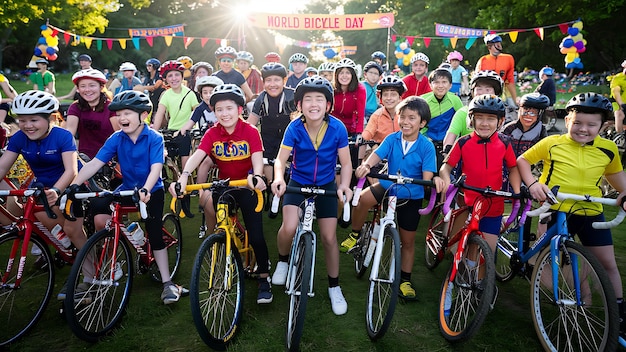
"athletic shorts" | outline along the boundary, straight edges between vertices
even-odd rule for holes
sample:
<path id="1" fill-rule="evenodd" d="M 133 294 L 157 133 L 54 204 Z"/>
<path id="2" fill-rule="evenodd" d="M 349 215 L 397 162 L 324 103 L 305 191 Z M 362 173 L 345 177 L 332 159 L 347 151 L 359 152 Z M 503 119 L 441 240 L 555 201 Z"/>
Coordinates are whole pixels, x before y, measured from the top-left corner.
<path id="1" fill-rule="evenodd" d="M 315 197 L 316 216 L 318 219 L 325 218 L 337 218 L 338 208 L 338 199 L 335 195 L 329 196 L 323 196 L 319 195 Z M 301 206 L 306 197 L 306 195 L 294 193 L 285 193 L 283 196 L 283 205 L 292 205 Z M 336 190 L 337 188 L 335 181 L 319 187 L 325 190 Z M 290 180 L 288 185 L 295 187 L 303 187 L 305 186 L 292 180 Z"/>
<path id="2" fill-rule="evenodd" d="M 416 231 L 419 224 L 420 218 L 419 210 L 422 206 L 423 199 L 397 199 L 396 213 L 398 226 L 402 229 L 408 231 Z M 369 187 L 375 199 L 379 204 L 383 201 L 385 190 L 378 182 Z"/>

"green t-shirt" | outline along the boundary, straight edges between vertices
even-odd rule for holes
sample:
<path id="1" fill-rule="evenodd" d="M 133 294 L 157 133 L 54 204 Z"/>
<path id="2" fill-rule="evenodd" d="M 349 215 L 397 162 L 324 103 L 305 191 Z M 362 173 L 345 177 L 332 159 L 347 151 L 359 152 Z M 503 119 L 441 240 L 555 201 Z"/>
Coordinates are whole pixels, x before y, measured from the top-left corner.
<path id="1" fill-rule="evenodd" d="M 451 133 L 457 136 L 457 139 L 465 135 L 470 134 L 473 130 L 470 126 L 469 128 L 470 123 L 468 117 L 468 106 L 463 106 L 461 109 L 457 110 L 453 117 L 449 127 L 446 133 Z"/>
<path id="2" fill-rule="evenodd" d="M 47 70 L 46 70 L 43 74 L 39 72 L 35 72 L 30 75 L 29 79 L 30 79 L 32 83 L 37 85 L 38 90 L 43 91 L 44 91 L 46 86 L 51 82 L 55 82 L 55 77 L 53 73 Z"/>
<path id="3" fill-rule="evenodd" d="M 164 105 L 166 108 L 169 115 L 168 127 L 166 128 L 173 130 L 180 130 L 190 118 L 193 110 L 199 103 L 196 94 L 188 88 L 184 86 L 182 86 L 181 92 L 178 94 L 171 89 L 166 90 L 161 96 L 159 101 L 159 105 Z"/>

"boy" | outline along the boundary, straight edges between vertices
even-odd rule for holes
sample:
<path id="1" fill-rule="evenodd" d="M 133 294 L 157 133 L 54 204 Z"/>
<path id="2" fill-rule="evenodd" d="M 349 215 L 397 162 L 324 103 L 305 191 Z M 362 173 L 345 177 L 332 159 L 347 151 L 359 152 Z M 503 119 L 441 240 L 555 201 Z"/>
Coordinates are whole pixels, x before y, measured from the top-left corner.
<path id="1" fill-rule="evenodd" d="M 307 77 L 299 83 L 295 92 L 295 99 L 298 110 L 302 112 L 302 116 L 292 121 L 286 130 L 274 168 L 274 181 L 272 185 L 272 192 L 279 197 L 285 193 L 286 186 L 284 175 L 287 159 L 292 154 L 289 185 L 298 186 L 304 185 L 317 186 L 330 190 L 337 190 L 337 197 L 342 200 L 345 195 L 349 202 L 353 194 L 350 188 L 352 172 L 347 130 L 341 121 L 329 114 L 333 104 L 333 88 L 329 81 L 319 76 Z M 319 196 L 316 199 L 316 215 L 324 248 L 329 284 L 329 295 L 333 312 L 338 316 L 347 313 L 347 305 L 339 284 L 339 252 L 336 236 L 338 201 L 335 197 Z M 289 255 L 292 241 L 299 222 L 299 206 L 304 199 L 304 195 L 288 193 L 283 197 L 283 221 L 277 236 L 279 260 L 271 281 L 276 285 L 284 285 L 287 277 Z M 340 183 L 337 187 L 335 181 L 335 169 L 338 158 L 341 165 Z"/>
<path id="2" fill-rule="evenodd" d="M 430 113 L 427 102 L 419 97 L 412 96 L 402 101 L 397 108 L 401 130 L 386 137 L 378 148 L 356 169 L 355 174 L 357 178 L 363 177 L 369 173 L 372 168 L 384 159 L 388 159 L 388 170 L 393 170 L 392 173 L 399 172 L 404 176 L 427 180 L 431 180 L 436 170 L 436 159 L 434 145 L 424 136 L 420 135 L 420 129 L 424 127 L 430 119 Z M 397 188 L 398 202 L 397 215 L 401 245 L 401 272 L 400 297 L 411 300 L 416 298 L 416 293 L 411 282 L 411 273 L 414 261 L 415 243 L 416 232 L 420 218 L 418 211 L 421 207 L 424 194 L 424 186 L 408 184 Z M 382 179 L 363 190 L 358 206 L 353 209 L 352 218 L 353 231 L 350 235 L 356 244 L 356 239 L 366 219 L 369 209 L 382 201 L 385 194 L 392 183 Z M 443 181 L 439 179 L 437 192 L 442 192 Z"/>
<path id="3" fill-rule="evenodd" d="M 404 99 L 410 96 L 420 96 L 431 91 L 431 87 L 426 76 L 428 70 L 429 58 L 424 53 L 418 52 L 410 59 L 410 64 L 412 69 L 412 73 L 405 76 L 403 80 L 408 90 L 403 94 L 402 99 Z"/>
<path id="4" fill-rule="evenodd" d="M 141 85 L 141 80 L 135 76 L 136 71 L 137 71 L 136 67 L 133 63 L 129 62 L 125 62 L 120 65 L 119 71 L 123 72 L 123 77 L 121 80 L 121 85 L 115 92 L 116 94 L 127 90 L 133 90 L 134 86 Z"/>
<path id="5" fill-rule="evenodd" d="M 334 67 L 334 63 L 328 62 L 323 62 L 318 68 L 318 75 L 325 78 L 326 79 L 332 84 L 334 79 L 334 73 L 335 69 Z"/>
<path id="6" fill-rule="evenodd" d="M 247 103 L 253 99 L 253 93 L 243 74 L 234 69 L 234 61 L 237 57 L 237 52 L 233 47 L 229 46 L 224 47 L 219 47 L 215 52 L 215 57 L 219 63 L 220 70 L 213 74 L 221 79 L 225 84 L 234 84 L 240 87 L 245 96 Z"/>
<path id="7" fill-rule="evenodd" d="M 608 99 L 596 93 L 581 93 L 571 98 L 565 107 L 568 112 L 566 119 L 567 134 L 548 136 L 537 143 L 518 158 L 517 163 L 522 179 L 535 200 L 544 201 L 551 187 L 559 185 L 562 192 L 601 197 L 602 193 L 597 186 L 603 175 L 619 193 L 618 199 L 623 199 L 626 188 L 626 175 L 623 171 L 617 147 L 614 142 L 598 136 L 600 129 L 604 123 L 613 117 L 613 109 Z M 605 221 L 602 204 L 582 202 L 576 202 L 568 200 L 556 205 L 560 211 L 568 212 L 567 224 L 571 233 L 579 236 L 580 242 L 597 257 L 607 272 L 616 294 L 620 315 L 620 335 L 623 336 L 626 329 L 624 310 L 622 282 L 616 261 L 611 233 L 609 229 L 594 229 L 591 224 L 597 221 Z M 544 168 L 539 180 L 535 180 L 530 167 L 543 159 Z"/>
<path id="8" fill-rule="evenodd" d="M 441 165 L 443 158 L 443 141 L 455 113 L 463 107 L 463 103 L 458 96 L 450 92 L 452 84 L 452 76 L 449 70 L 438 68 L 431 73 L 428 78 L 430 84 L 432 88 L 432 92 L 427 93 L 422 96 L 428 103 L 431 113 L 431 120 L 427 127 L 425 127 L 421 132 L 431 139 L 437 150 L 438 165 Z"/>
<path id="9" fill-rule="evenodd" d="M 218 119 L 218 123 L 207 131 L 203 137 L 198 148 L 189 159 L 182 172 L 178 181 L 183 191 L 187 184 L 187 178 L 205 157 L 209 157 L 219 170 L 220 178 L 233 180 L 248 179 L 248 189 L 242 188 L 229 192 L 235 199 L 242 212 L 245 225 L 249 235 L 250 242 L 257 260 L 259 277 L 257 301 L 258 305 L 272 303 L 273 297 L 269 280 L 269 255 L 263 232 L 262 213 L 254 211 L 258 201 L 252 189 L 265 190 L 267 181 L 262 177 L 263 167 L 262 153 L 263 149 L 261 139 L 258 131 L 243 120 L 241 116 L 245 102 L 244 92 L 236 84 L 225 84 L 216 86 L 208 102 Z M 213 230 L 216 224 L 215 208 L 219 195 L 213 195 L 209 192 L 203 192 L 200 198 L 200 203 L 203 207 L 208 229 Z M 175 183 L 171 183 L 169 192 L 176 198 Z"/>
<path id="10" fill-rule="evenodd" d="M 121 130 L 114 132 L 98 152 L 95 158 L 83 166 L 70 187 L 70 191 L 75 190 L 92 176 L 114 157 L 117 157 L 118 163 L 124 176 L 122 184 L 117 190 L 132 190 L 139 187 L 139 200 L 147 204 L 149 217 L 145 220 L 145 228 L 162 279 L 163 287 L 161 298 L 166 305 L 177 302 L 182 295 L 188 293 L 186 289 L 173 283 L 170 276 L 167 250 L 162 238 L 161 225 L 164 203 L 164 192 L 161 174 L 164 161 L 164 146 L 163 137 L 157 132 L 148 127 L 144 122 L 152 110 L 152 105 L 148 96 L 143 93 L 134 91 L 125 91 L 115 96 L 108 109 L 116 112 Z M 111 211 L 109 205 L 111 201 L 104 198 L 98 198 L 91 201 L 91 211 L 93 212 L 96 229 L 102 229 L 110 218 Z"/>
<path id="11" fill-rule="evenodd" d="M 49 61 L 43 58 L 36 59 L 37 71 L 33 73 L 29 76 L 29 80 L 33 83 L 33 90 L 45 91 L 54 95 L 56 94 L 55 83 L 55 75 L 48 70 Z"/>
<path id="12" fill-rule="evenodd" d="M 153 117 L 152 127 L 157 130 L 161 128 L 167 112 L 169 117 L 166 129 L 177 131 L 172 142 L 176 143 L 183 168 L 189 156 L 191 149 L 191 139 L 189 134 L 183 135 L 180 130 L 190 118 L 192 112 L 199 103 L 196 95 L 190 89 L 183 85 L 183 72 L 185 68 L 181 62 L 170 60 L 162 64 L 160 70 L 160 75 L 170 87 L 161 96 L 157 110 Z"/>
<path id="13" fill-rule="evenodd" d="M 305 73 L 309 60 L 304 54 L 300 53 L 294 53 L 289 59 L 289 63 L 291 71 L 292 71 L 287 79 L 285 86 L 290 89 L 294 90 L 300 81 L 307 77 Z"/>
<path id="14" fill-rule="evenodd" d="M 406 91 L 406 87 L 403 81 L 397 76 L 390 75 L 382 78 L 377 86 L 378 96 L 383 106 L 374 112 L 371 117 L 362 134 L 363 140 L 372 140 L 381 143 L 383 139 L 393 132 L 399 130 L 396 108 L 401 101 L 402 94 Z"/>
<path id="15" fill-rule="evenodd" d="M 372 114 L 380 107 L 379 100 L 377 96 L 377 85 L 381 75 L 383 71 L 382 67 L 374 61 L 369 61 L 371 62 L 366 63 L 363 70 L 365 78 L 363 84 L 366 89 L 365 121 L 366 124 Z"/>
<path id="16" fill-rule="evenodd" d="M 509 180 L 515 193 L 520 193 L 520 179 L 515 160 L 515 155 L 508 138 L 500 136 L 497 131 L 503 123 L 505 112 L 505 106 L 501 99 L 494 95 L 485 94 L 475 97 L 469 104 L 469 114 L 474 130 L 471 134 L 461 137 L 455 144 L 440 169 L 439 174 L 445 184 L 444 190 L 448 188 L 450 182 L 450 172 L 462 161 L 462 173 L 466 175 L 466 184 L 478 187 L 485 187 L 489 186 L 493 189 L 498 190 L 502 188 L 503 176 L 503 165 L 509 169 Z M 494 197 L 488 211 L 480 221 L 479 228 L 483 233 L 487 242 L 494 253 L 498 239 L 504 207 L 504 199 L 500 197 Z M 471 207 L 479 195 L 474 191 L 465 190 L 465 203 Z"/>
<path id="17" fill-rule="evenodd" d="M 264 165 L 264 174 L 270 183 L 273 181 L 273 162 L 277 157 L 282 139 L 287 126 L 291 120 L 291 114 L 296 111 L 293 95 L 293 91 L 284 89 L 284 81 L 287 75 L 287 70 L 281 63 L 267 63 L 261 67 L 261 73 L 263 80 L 264 90 L 255 101 L 252 111 L 247 121 L 251 126 L 259 126 L 264 148 L 263 157 L 268 160 L 268 165 Z"/>

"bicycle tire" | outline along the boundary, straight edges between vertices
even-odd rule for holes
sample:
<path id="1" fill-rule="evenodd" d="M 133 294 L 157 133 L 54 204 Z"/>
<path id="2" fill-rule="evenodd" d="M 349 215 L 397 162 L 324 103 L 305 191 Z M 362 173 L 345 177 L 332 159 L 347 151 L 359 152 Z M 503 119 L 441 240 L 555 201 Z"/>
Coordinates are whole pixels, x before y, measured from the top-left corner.
<path id="1" fill-rule="evenodd" d="M 501 282 L 506 282 L 512 280 L 515 275 L 515 272 L 512 267 L 511 259 L 514 254 L 518 252 L 519 231 L 506 231 L 500 234 L 497 245 L 494 262 L 495 262 L 495 271 L 496 279 Z M 530 221 L 528 221 L 529 225 Z"/>
<path id="2" fill-rule="evenodd" d="M 76 260 L 70 271 L 67 283 L 67 291 L 64 306 L 67 322 L 74 334 L 78 337 L 89 342 L 95 342 L 111 333 L 121 320 L 128 304 L 133 280 L 133 257 L 129 244 L 121 238 L 115 248 L 115 235 L 113 230 L 101 230 L 90 238 L 78 253 Z M 115 266 L 118 262 L 122 271 L 119 279 L 111 281 L 111 263 Z M 93 277 L 85 277 L 83 273 L 83 267 L 95 272 Z M 78 285 L 83 285 L 86 289 L 77 294 Z M 112 252 L 116 254 L 115 258 L 111 257 Z"/>
<path id="3" fill-rule="evenodd" d="M 162 236 L 166 246 L 168 258 L 170 277 L 173 280 L 178 271 L 182 259 L 181 255 L 183 246 L 182 238 L 182 230 L 179 219 L 174 213 L 166 213 L 162 219 Z M 153 261 L 150 266 L 150 272 L 152 280 L 159 283 L 163 282 L 156 261 Z"/>
<path id="4" fill-rule="evenodd" d="M 370 262 L 366 262 L 366 258 L 374 229 L 374 223 L 371 221 L 366 221 L 363 226 L 360 234 L 356 244 L 355 253 L 353 254 L 355 262 L 355 272 L 357 278 L 362 278 L 370 264 L 371 260 L 370 257 Z"/>
<path id="5" fill-rule="evenodd" d="M 439 324 L 440 330 L 445 339 L 451 342 L 465 341 L 473 336 L 481 327 L 490 309 L 495 293 L 495 271 L 493 257 L 490 247 L 480 234 L 473 232 L 469 236 L 462 260 L 454 280 L 450 281 L 451 267 L 442 286 L 439 307 Z M 473 248 L 477 248 L 476 253 L 469 259 L 479 264 L 471 268 L 464 264 Z M 446 297 L 449 290 L 454 290 L 450 294 L 451 303 L 449 315 L 445 313 Z M 483 275 L 482 280 L 477 277 Z"/>
<path id="6" fill-rule="evenodd" d="M 313 236 L 311 232 L 306 232 L 300 235 L 296 250 L 294 254 L 293 263 L 289 269 L 291 272 L 288 292 L 294 292 L 290 296 L 289 311 L 288 315 L 286 339 L 286 346 L 289 351 L 298 351 L 303 331 L 307 303 L 309 298 L 310 282 L 312 268 L 313 252 L 312 244 Z"/>
<path id="7" fill-rule="evenodd" d="M 563 299 L 558 303 L 554 302 L 551 287 L 552 270 L 550 248 L 545 248 L 538 256 L 531 278 L 531 299 L 533 324 L 542 345 L 546 350 L 559 351 L 613 351 L 617 348 L 619 333 L 619 314 L 613 287 L 605 271 L 596 257 L 580 244 L 569 240 L 563 243 L 559 252 L 559 296 Z M 567 280 L 573 276 L 573 262 L 578 265 L 577 275 L 586 273 L 585 278 L 579 278 L 581 283 L 586 283 L 585 287 L 589 287 L 589 292 L 580 292 L 583 305 L 576 304 L 576 289 Z M 567 325 L 563 326 L 565 320 Z"/>
<path id="8" fill-rule="evenodd" d="M 232 341 L 238 331 L 243 310 L 244 284 L 244 274 L 240 255 L 233 243 L 231 247 L 231 284 L 225 289 L 224 276 L 226 269 L 226 235 L 222 232 L 208 236 L 202 243 L 195 257 L 190 286 L 190 301 L 191 311 L 195 327 L 202 340 L 211 348 L 215 350 L 225 350 L 227 345 Z"/>
<path id="9" fill-rule="evenodd" d="M 443 259 L 445 253 L 444 250 L 444 238 L 447 232 L 448 223 L 444 222 L 444 215 L 442 209 L 443 205 L 439 203 L 433 211 L 429 223 L 425 239 L 425 265 L 430 270 L 434 270 Z"/>
<path id="10" fill-rule="evenodd" d="M 393 317 L 398 298 L 400 282 L 401 257 L 400 248 L 400 238 L 398 232 L 394 227 L 387 225 L 384 231 L 382 240 L 383 249 L 380 260 L 378 271 L 378 277 L 370 280 L 367 300 L 366 315 L 366 326 L 368 335 L 373 342 L 383 337 L 386 332 Z"/>
<path id="11" fill-rule="evenodd" d="M 54 284 L 54 272 L 53 259 L 46 243 L 37 236 L 33 234 L 30 239 L 30 244 L 23 271 L 21 284 L 19 288 L 15 289 L 15 282 L 19 264 L 19 260 L 23 237 L 18 235 L 17 230 L 0 235 L 0 265 L 2 265 L 2 274 L 7 275 L 7 281 L 3 282 L 0 275 L 0 319 L 3 323 L 0 332 L 0 347 L 8 345 L 26 334 L 39 320 L 43 314 L 51 297 Z M 17 255 L 10 273 L 6 273 L 6 266 L 9 260 L 11 249 L 14 244 L 19 244 Z M 29 253 L 34 243 L 41 249 L 43 267 L 36 266 L 36 258 Z"/>

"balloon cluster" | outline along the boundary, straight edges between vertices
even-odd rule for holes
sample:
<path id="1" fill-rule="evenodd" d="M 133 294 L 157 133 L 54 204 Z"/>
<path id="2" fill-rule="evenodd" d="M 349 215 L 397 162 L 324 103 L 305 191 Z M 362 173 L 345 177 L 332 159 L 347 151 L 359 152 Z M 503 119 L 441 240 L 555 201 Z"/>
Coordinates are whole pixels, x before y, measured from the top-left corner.
<path id="1" fill-rule="evenodd" d="M 54 30 L 45 25 L 40 26 L 41 31 L 41 35 L 34 50 L 34 56 L 41 57 L 45 58 L 51 61 L 57 60 L 58 56 L 57 52 L 59 50 L 58 46 L 59 40 L 58 36 L 58 32 L 55 28 Z"/>
<path id="2" fill-rule="evenodd" d="M 583 27 L 583 23 L 581 21 L 577 21 L 570 26 L 567 31 L 568 35 L 563 39 L 559 46 L 560 48 L 560 52 L 565 55 L 565 68 L 570 69 L 583 69 L 583 64 L 578 54 L 585 52 L 586 48 L 585 46 L 587 42 L 583 37 L 581 31 Z"/>
<path id="3" fill-rule="evenodd" d="M 410 60 L 415 53 L 415 50 L 410 48 L 409 44 L 405 40 L 404 42 L 398 41 L 395 43 L 396 47 L 394 54 L 397 59 L 397 67 L 401 68 L 410 66 Z"/>

